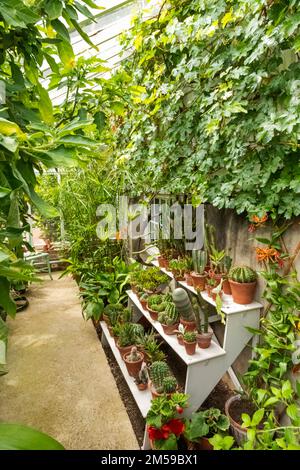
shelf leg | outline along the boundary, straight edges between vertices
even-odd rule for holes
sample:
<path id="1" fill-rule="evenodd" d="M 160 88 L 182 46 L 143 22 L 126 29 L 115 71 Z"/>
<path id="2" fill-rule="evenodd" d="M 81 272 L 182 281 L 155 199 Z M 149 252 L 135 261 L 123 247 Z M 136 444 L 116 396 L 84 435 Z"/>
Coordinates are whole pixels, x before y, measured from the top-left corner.
<path id="1" fill-rule="evenodd" d="M 142 450 L 147 450 L 151 449 L 150 442 L 147 430 L 147 427 L 145 427 L 144 436 L 143 444 L 142 446 Z"/>

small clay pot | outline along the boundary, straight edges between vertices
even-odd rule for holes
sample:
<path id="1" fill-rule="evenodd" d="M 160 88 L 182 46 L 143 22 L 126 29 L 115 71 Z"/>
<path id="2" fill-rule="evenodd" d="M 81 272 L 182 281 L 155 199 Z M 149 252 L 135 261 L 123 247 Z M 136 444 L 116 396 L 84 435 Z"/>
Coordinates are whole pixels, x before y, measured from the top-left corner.
<path id="1" fill-rule="evenodd" d="M 196 322 L 194 321 L 185 321 L 184 319 L 180 318 L 180 322 L 184 327 L 186 332 L 187 331 L 194 331 L 196 328 Z"/>
<path id="2" fill-rule="evenodd" d="M 199 450 L 211 451 L 215 449 L 213 447 L 210 443 L 207 437 L 201 437 L 199 441 Z"/>
<path id="3" fill-rule="evenodd" d="M 186 280 L 185 279 L 185 277 L 178 274 L 175 274 L 173 271 L 172 273 L 173 275 L 175 280 L 178 282 Z"/>
<path id="4" fill-rule="evenodd" d="M 183 335 L 181 334 L 177 334 L 177 340 L 179 344 L 183 346 L 184 344 L 183 339 Z"/>
<path id="5" fill-rule="evenodd" d="M 140 391 L 143 391 L 147 389 L 148 388 L 148 384 L 140 383 L 138 384 L 137 385 L 137 386 Z"/>
<path id="6" fill-rule="evenodd" d="M 194 288 L 199 290 L 200 291 L 204 291 L 205 289 L 207 274 L 199 274 L 195 272 L 191 272 L 191 274 L 190 274 L 192 278 Z"/>
<path id="7" fill-rule="evenodd" d="M 255 293 L 256 289 L 257 281 L 256 281 L 249 283 L 239 283 L 232 280 L 229 280 L 230 285 L 232 293 L 233 301 L 238 304 L 244 305 L 252 303 Z"/>
<path id="8" fill-rule="evenodd" d="M 129 353 L 134 345 L 132 345 L 123 347 L 122 348 L 119 344 L 117 340 L 116 345 L 119 351 L 122 358 L 124 357 L 124 355 Z"/>
<path id="9" fill-rule="evenodd" d="M 151 381 L 149 382 L 149 386 L 152 396 L 152 398 L 163 397 L 161 396 L 171 397 L 173 393 L 169 393 L 165 394 L 161 393 L 158 393 L 155 388 Z M 176 391 L 178 388 L 177 386 Z"/>
<path id="10" fill-rule="evenodd" d="M 193 279 L 190 273 L 185 273 L 185 280 L 188 286 L 193 286 Z"/>
<path id="11" fill-rule="evenodd" d="M 241 400 L 239 395 L 234 395 L 227 400 L 225 404 L 225 413 L 230 422 L 230 425 L 232 433 L 238 445 L 240 445 L 246 441 L 247 437 L 247 428 L 242 428 L 240 424 L 235 421 L 231 416 L 230 412 L 230 408 L 234 402 L 235 403 L 237 400 Z"/>
<path id="12" fill-rule="evenodd" d="M 159 267 L 167 269 L 168 267 L 168 260 L 163 256 L 158 256 L 157 260 L 158 260 Z"/>
<path id="13" fill-rule="evenodd" d="M 221 281 L 223 277 L 223 274 L 216 273 L 212 271 L 210 271 L 209 274 L 210 278 L 214 279 L 215 281 L 215 287 L 220 284 Z"/>
<path id="14" fill-rule="evenodd" d="M 229 281 L 228 279 L 223 279 L 222 289 L 224 294 L 228 295 L 232 295 L 232 293 Z"/>
<path id="15" fill-rule="evenodd" d="M 144 310 L 147 309 L 147 300 L 141 299 L 139 299 L 142 306 Z"/>
<path id="16" fill-rule="evenodd" d="M 194 355 L 196 351 L 197 341 L 190 343 L 192 342 L 187 342 L 184 340 L 183 340 L 187 355 Z"/>
<path id="17" fill-rule="evenodd" d="M 205 333 L 197 334 L 197 341 L 198 345 L 201 349 L 205 349 L 209 347 L 211 343 L 213 334 L 213 332 L 209 332 Z"/>
<path id="18" fill-rule="evenodd" d="M 152 320 L 157 321 L 158 319 L 158 312 L 155 311 L 151 309 L 150 308 L 147 303 L 147 309 L 149 313 Z"/>
<path id="19" fill-rule="evenodd" d="M 139 374 L 140 370 L 141 370 L 144 358 L 144 354 L 140 352 L 138 354 L 140 355 L 140 359 L 136 361 L 128 361 L 128 356 L 132 353 L 130 352 L 126 354 L 124 354 L 123 359 L 125 363 L 127 370 L 130 376 L 135 377 L 137 377 Z"/>
<path id="20" fill-rule="evenodd" d="M 177 324 L 169 325 L 161 324 L 165 334 L 169 335 L 173 335 L 176 334 L 176 329 L 177 331 L 179 323 L 175 323 Z"/>

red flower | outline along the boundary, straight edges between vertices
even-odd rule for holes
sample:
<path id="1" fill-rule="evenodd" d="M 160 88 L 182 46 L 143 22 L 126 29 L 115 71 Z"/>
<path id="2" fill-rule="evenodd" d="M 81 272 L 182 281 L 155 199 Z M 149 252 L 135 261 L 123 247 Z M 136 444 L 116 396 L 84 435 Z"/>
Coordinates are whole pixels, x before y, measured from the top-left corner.
<path id="1" fill-rule="evenodd" d="M 182 407 L 178 405 L 176 407 L 176 411 L 180 414 L 182 414 L 184 410 L 183 407 Z"/>
<path id="2" fill-rule="evenodd" d="M 166 427 L 164 426 L 160 429 L 158 429 L 152 426 L 149 426 L 148 429 L 149 440 L 158 440 L 162 439 L 166 440 L 169 436 L 170 433 L 168 429 L 163 429 Z"/>
<path id="3" fill-rule="evenodd" d="M 177 436 L 178 436 L 184 432 L 185 428 L 184 423 L 179 419 L 172 419 L 164 426 L 163 427 L 163 428 L 167 428 L 169 431 Z"/>

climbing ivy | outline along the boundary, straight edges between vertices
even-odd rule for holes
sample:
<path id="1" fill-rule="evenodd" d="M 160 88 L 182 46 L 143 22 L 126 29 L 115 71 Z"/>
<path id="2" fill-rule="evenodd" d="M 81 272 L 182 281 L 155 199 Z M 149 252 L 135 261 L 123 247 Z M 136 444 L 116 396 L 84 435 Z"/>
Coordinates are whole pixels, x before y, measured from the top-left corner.
<path id="1" fill-rule="evenodd" d="M 133 181 L 129 187 L 139 193 L 147 187 L 149 191 L 186 192 L 192 193 L 220 208 L 233 208 L 239 213 L 262 215 L 268 211 L 275 217 L 279 215 L 289 219 L 300 214 L 299 117 L 300 91 L 298 54 L 300 49 L 300 3 L 295 0 L 188 0 L 163 1 L 157 15 L 143 22 L 136 18 L 131 30 L 123 40 L 125 46 L 134 48 L 132 56 L 124 62 L 124 68 L 139 91 L 138 96 L 132 95 L 127 118 L 119 133 L 119 154 L 132 171 Z"/>

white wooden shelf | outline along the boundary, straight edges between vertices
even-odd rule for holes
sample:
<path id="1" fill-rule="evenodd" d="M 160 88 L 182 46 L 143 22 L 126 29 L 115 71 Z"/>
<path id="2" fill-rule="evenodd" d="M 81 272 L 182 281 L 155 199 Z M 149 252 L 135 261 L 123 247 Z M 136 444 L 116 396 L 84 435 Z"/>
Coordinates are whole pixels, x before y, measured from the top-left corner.
<path id="1" fill-rule="evenodd" d="M 105 337 L 106 343 L 108 343 L 121 370 L 125 380 L 132 394 L 143 417 L 145 418 L 150 407 L 152 396 L 150 390 L 140 391 L 137 387 L 135 383 L 133 378 L 128 373 L 125 363 L 121 357 L 120 353 L 115 344 L 114 340 L 111 336 L 109 332 L 108 328 L 105 322 L 101 320 L 100 324 L 102 329 L 103 334 Z M 103 337 L 102 340 L 103 343 Z"/>
<path id="2" fill-rule="evenodd" d="M 227 295 L 222 292 L 222 306 L 221 310 L 227 315 L 234 314 L 251 310 L 261 309 L 263 305 L 258 302 L 253 302 L 249 304 L 245 305 L 238 304 L 232 301 L 232 295 Z M 184 281 L 178 281 L 178 284 L 187 290 L 196 295 L 196 291 L 194 287 L 190 286 Z M 174 279 L 172 272 L 160 267 L 157 260 L 153 260 L 152 264 L 160 268 L 161 271 L 169 276 L 170 278 Z M 201 294 L 204 300 L 211 304 L 211 305 L 216 306 L 215 301 L 210 297 L 208 295 L 204 290 Z"/>
<path id="3" fill-rule="evenodd" d="M 210 347 L 206 349 L 202 349 L 197 346 L 195 354 L 191 356 L 186 353 L 185 347 L 179 344 L 177 340 L 176 335 L 169 335 L 165 334 L 163 329 L 161 323 L 152 319 L 148 311 L 143 308 L 137 296 L 132 290 L 127 291 L 128 296 L 136 306 L 139 310 L 147 319 L 160 335 L 166 343 L 168 343 L 178 356 L 183 360 L 186 365 L 190 365 L 206 361 L 226 354 L 225 352 L 216 342 L 212 341 Z"/>

